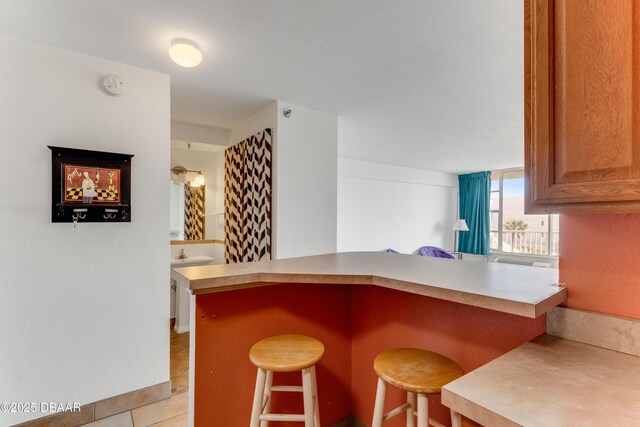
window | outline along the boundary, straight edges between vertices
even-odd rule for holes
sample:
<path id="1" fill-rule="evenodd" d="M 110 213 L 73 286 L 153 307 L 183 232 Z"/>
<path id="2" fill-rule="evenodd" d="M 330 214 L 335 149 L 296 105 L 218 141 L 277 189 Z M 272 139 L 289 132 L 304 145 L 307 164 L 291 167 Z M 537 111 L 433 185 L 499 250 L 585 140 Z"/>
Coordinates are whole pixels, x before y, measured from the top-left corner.
<path id="1" fill-rule="evenodd" d="M 490 222 L 490 247 L 492 252 L 553 257 L 558 257 L 559 241 L 559 215 L 524 215 L 524 170 L 519 170 L 513 170 L 493 171 L 491 177 Z"/>

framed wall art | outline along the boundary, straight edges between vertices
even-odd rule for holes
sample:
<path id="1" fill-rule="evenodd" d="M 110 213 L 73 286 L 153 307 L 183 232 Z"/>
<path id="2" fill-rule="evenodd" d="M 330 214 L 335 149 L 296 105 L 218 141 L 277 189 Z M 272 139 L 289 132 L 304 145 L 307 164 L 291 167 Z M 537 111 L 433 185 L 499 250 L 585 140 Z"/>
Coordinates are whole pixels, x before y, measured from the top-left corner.
<path id="1" fill-rule="evenodd" d="M 133 155 L 68 148 L 49 146 L 52 151 L 52 222 L 131 222 L 131 202 L 130 195 L 131 173 L 131 162 Z"/>

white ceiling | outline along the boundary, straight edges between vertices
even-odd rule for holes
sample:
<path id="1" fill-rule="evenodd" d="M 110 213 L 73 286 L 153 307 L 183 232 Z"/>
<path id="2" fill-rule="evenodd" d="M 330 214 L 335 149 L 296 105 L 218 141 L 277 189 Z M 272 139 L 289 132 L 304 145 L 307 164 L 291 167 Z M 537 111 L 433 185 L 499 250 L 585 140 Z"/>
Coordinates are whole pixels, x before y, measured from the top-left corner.
<path id="1" fill-rule="evenodd" d="M 226 129 L 273 100 L 277 99 L 340 115 L 339 154 L 344 157 L 435 170 L 458 172 L 512 167 L 523 164 L 523 2 L 519 0 L 53 0 L 1 0 L 0 5 L 0 33 L 171 74 L 172 120 Z M 195 69 L 180 68 L 168 59 L 167 49 L 172 39 L 183 37 L 197 42 L 204 54 L 204 62 Z"/>

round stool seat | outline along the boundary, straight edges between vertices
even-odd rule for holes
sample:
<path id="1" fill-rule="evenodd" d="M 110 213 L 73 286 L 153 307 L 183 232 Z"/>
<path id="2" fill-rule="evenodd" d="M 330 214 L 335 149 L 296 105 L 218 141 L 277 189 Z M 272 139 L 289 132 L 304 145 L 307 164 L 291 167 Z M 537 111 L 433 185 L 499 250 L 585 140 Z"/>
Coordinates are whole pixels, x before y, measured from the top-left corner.
<path id="1" fill-rule="evenodd" d="M 288 334 L 284 335 L 273 336 L 262 340 L 253 345 L 250 351 L 250 359 L 253 364 L 260 368 L 271 371 L 278 372 L 289 372 L 301 370 L 311 367 L 321 360 L 324 354 L 324 345 L 319 340 L 305 335 Z"/>
<path id="2" fill-rule="evenodd" d="M 463 372 L 459 365 L 450 359 L 437 353 L 421 349 L 403 348 L 398 348 L 382 352 L 374 359 L 374 370 L 381 379 L 392 385 L 408 392 L 427 394 L 440 393 L 442 386 L 462 376 Z"/>

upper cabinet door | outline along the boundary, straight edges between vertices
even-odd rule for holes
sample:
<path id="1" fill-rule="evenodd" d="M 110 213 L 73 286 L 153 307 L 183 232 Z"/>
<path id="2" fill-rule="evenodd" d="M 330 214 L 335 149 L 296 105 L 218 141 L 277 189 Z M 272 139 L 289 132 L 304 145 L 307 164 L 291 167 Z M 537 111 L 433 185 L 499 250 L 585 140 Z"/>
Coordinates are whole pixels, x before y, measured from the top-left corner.
<path id="1" fill-rule="evenodd" d="M 548 213 L 590 211 L 640 212 L 640 0 L 525 0 L 525 165 L 527 188 L 527 213 Z"/>

